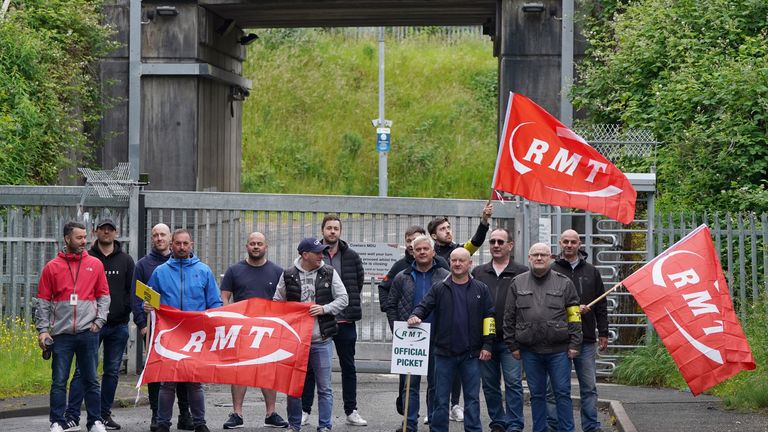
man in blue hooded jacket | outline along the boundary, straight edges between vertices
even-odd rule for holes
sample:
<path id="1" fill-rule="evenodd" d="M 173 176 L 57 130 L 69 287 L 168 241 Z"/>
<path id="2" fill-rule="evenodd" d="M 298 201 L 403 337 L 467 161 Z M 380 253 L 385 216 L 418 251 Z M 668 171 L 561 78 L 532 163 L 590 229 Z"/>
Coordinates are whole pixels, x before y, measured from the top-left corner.
<path id="1" fill-rule="evenodd" d="M 173 232 L 171 243 L 172 256 L 167 262 L 157 267 L 150 278 L 147 284 L 161 294 L 161 303 L 185 311 L 201 311 L 222 306 L 219 289 L 211 269 L 192 254 L 193 244 L 190 233 L 182 228 Z M 171 418 L 176 389 L 176 382 L 162 382 L 158 399 L 158 432 L 168 432 L 171 425 Z M 205 401 L 201 383 L 187 383 L 189 404 L 196 432 L 209 432 L 205 419 Z M 144 310 L 149 311 L 153 308 L 145 303 Z"/>

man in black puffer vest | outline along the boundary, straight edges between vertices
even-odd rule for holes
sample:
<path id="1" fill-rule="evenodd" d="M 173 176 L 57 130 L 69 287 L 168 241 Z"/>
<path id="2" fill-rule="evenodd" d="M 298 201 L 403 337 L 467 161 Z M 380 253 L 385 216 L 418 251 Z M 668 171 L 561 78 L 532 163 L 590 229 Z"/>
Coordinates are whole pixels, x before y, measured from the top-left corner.
<path id="1" fill-rule="evenodd" d="M 316 318 L 313 328 L 308 367 L 314 370 L 317 384 L 319 421 L 318 422 L 318 431 L 330 431 L 332 427 L 332 415 L 333 399 L 331 385 L 331 338 L 337 334 L 338 329 L 335 318 L 348 304 L 348 296 L 340 277 L 333 267 L 323 264 L 323 252 L 328 246 L 313 237 L 303 239 L 298 246 L 299 257 L 294 261 L 294 265 L 284 271 L 279 280 L 274 297 L 275 301 L 293 301 L 316 304 L 310 305 L 309 314 Z M 302 399 L 288 396 L 288 424 L 293 431 L 300 431 L 302 422 Z"/>
<path id="2" fill-rule="evenodd" d="M 334 214 L 329 214 L 324 217 L 321 226 L 323 244 L 329 246 L 323 252 L 323 259 L 326 264 L 332 266 L 340 276 L 345 287 L 349 298 L 348 306 L 340 313 L 336 315 L 336 321 L 338 325 L 338 332 L 333 338 L 342 374 L 342 395 L 347 424 L 357 426 L 366 426 L 368 422 L 359 415 L 357 409 L 356 388 L 357 384 L 355 362 L 355 348 L 357 337 L 355 322 L 361 319 L 362 314 L 360 294 L 364 284 L 364 269 L 359 255 L 344 241 L 340 239 L 342 228 L 340 218 Z M 303 414 L 304 419 L 308 418 L 313 403 L 314 387 L 314 376 L 312 372 L 308 371 L 302 398 Z"/>

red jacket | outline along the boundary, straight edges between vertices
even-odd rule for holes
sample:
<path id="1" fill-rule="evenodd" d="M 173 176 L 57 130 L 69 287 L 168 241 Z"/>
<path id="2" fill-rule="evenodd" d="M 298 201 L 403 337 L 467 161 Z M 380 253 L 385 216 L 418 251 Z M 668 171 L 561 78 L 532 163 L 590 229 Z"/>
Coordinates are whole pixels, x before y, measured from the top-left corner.
<path id="1" fill-rule="evenodd" d="M 35 312 L 36 326 L 39 333 L 48 332 L 52 335 L 77 333 L 87 330 L 93 322 L 100 328 L 105 324 L 109 309 L 110 294 L 102 262 L 85 251 L 81 254 L 59 252 L 56 258 L 48 262 L 42 270 L 38 286 L 38 305 Z"/>

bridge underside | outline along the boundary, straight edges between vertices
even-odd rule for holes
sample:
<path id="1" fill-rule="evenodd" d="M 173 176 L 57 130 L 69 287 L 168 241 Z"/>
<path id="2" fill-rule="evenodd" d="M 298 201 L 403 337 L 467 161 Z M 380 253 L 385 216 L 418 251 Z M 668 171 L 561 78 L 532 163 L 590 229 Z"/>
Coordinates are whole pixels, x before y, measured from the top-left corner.
<path id="1" fill-rule="evenodd" d="M 269 1 L 225 0 L 200 0 L 199 5 L 226 19 L 232 19 L 243 28 L 310 27 L 408 26 L 489 25 L 494 21 L 497 11 L 497 0 L 460 1 L 390 0 L 367 1 L 343 0 L 273 0 Z"/>

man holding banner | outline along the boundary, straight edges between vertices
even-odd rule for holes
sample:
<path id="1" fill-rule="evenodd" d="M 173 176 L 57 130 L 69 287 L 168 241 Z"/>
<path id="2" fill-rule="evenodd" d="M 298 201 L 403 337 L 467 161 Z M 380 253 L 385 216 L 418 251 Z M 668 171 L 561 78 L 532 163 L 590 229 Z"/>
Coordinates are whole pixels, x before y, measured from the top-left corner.
<path id="1" fill-rule="evenodd" d="M 302 239 L 297 248 L 300 256 L 295 260 L 292 267 L 285 270 L 278 283 L 273 300 L 295 302 L 312 303 L 309 309 L 309 315 L 316 318 L 313 326 L 309 358 L 310 367 L 314 370 L 318 397 L 318 407 L 319 417 L 318 432 L 326 432 L 332 430 L 332 414 L 333 400 L 331 384 L 332 338 L 338 331 L 335 315 L 342 311 L 348 304 L 348 295 L 339 275 L 332 266 L 323 263 L 323 251 L 328 247 L 315 237 Z M 288 396 L 288 420 L 290 428 L 296 431 L 301 430 L 302 410 L 301 398 Z"/>
<path id="2" fill-rule="evenodd" d="M 451 387 L 456 376 L 461 378 L 464 391 L 465 408 L 464 427 L 465 432 L 481 432 L 479 400 L 480 380 L 480 370 L 479 361 L 490 360 L 495 332 L 493 301 L 485 284 L 473 278 L 469 274 L 472 262 L 469 250 L 457 247 L 450 255 L 451 275 L 431 288 L 408 320 L 408 325 L 417 325 L 433 313 L 432 334 L 434 338 L 436 389 L 434 403 L 435 407 L 430 420 L 430 427 L 433 432 L 447 432 L 449 428 L 449 403 Z"/>
<path id="3" fill-rule="evenodd" d="M 171 237 L 172 258 L 155 269 L 147 284 L 160 294 L 161 304 L 173 307 L 183 311 L 201 311 L 222 306 L 219 289 L 211 269 L 192 254 L 193 242 L 189 233 L 184 229 L 177 229 Z M 187 383 L 189 403 L 195 432 L 209 432 L 205 419 L 205 402 L 202 384 L 198 382 Z M 168 432 L 171 425 L 171 418 L 176 390 L 176 382 L 162 382 L 158 398 L 158 432 Z M 148 312 L 154 308 L 145 301 L 144 310 Z"/>
<path id="4" fill-rule="evenodd" d="M 246 244 L 247 258 L 229 267 L 224 276 L 221 287 L 222 299 L 226 305 L 252 298 L 273 299 L 279 279 L 283 272 L 281 267 L 267 259 L 268 244 L 264 235 L 259 232 L 252 232 L 247 239 Z M 233 384 L 231 387 L 233 410 L 228 419 L 223 425 L 223 429 L 232 429 L 244 427 L 243 404 L 246 392 L 247 386 Z M 289 424 L 275 411 L 276 399 L 276 391 L 265 387 L 261 389 L 266 408 L 264 423 L 266 427 L 286 428 Z"/>

